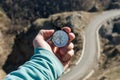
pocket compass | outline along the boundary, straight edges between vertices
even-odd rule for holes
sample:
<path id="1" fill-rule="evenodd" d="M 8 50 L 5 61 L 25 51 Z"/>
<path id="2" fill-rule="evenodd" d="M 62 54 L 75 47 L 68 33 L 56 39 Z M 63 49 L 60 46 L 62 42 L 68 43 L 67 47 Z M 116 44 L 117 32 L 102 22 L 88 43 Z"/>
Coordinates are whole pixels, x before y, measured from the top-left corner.
<path id="1" fill-rule="evenodd" d="M 65 31 L 61 30 L 59 30 L 55 32 L 52 37 L 52 42 L 53 42 L 55 46 L 59 47 L 63 47 L 67 45 L 69 39 L 68 35 Z"/>

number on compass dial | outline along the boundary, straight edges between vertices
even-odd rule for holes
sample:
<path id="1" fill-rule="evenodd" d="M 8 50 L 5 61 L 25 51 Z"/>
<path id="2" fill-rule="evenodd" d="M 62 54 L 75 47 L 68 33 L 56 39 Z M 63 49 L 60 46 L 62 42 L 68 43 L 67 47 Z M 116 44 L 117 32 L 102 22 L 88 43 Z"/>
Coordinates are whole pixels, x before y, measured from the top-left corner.
<path id="1" fill-rule="evenodd" d="M 68 35 L 65 31 L 61 30 L 56 31 L 53 35 L 52 40 L 55 46 L 59 47 L 63 47 L 63 46 L 67 45 L 69 39 Z"/>

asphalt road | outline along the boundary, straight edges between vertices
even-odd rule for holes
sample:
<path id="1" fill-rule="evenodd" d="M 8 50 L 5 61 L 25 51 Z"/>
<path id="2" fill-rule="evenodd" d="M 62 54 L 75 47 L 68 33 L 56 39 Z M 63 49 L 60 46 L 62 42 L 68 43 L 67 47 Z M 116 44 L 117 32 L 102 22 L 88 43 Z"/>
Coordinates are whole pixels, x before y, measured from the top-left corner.
<path id="1" fill-rule="evenodd" d="M 61 80 L 85 80 L 91 76 L 94 72 L 94 71 L 98 66 L 98 62 L 100 55 L 100 47 L 99 36 L 98 31 L 102 24 L 104 22 L 109 19 L 113 19 L 118 16 L 120 16 L 120 9 L 116 9 L 118 10 L 112 10 L 104 12 L 103 12 L 98 16 L 91 20 L 91 21 L 87 27 L 86 28 L 84 36 L 83 34 L 84 41 L 82 53 L 80 58 L 76 64 L 76 66 L 75 66 L 67 73 L 63 75 L 58 79 Z"/>

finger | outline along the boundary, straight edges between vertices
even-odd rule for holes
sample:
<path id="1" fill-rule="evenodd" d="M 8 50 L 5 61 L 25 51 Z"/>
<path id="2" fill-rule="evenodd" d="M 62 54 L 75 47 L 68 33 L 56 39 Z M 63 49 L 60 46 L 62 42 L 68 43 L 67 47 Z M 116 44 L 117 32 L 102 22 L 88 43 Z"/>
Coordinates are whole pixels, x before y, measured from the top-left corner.
<path id="1" fill-rule="evenodd" d="M 61 56 L 65 56 L 65 55 L 68 51 L 73 49 L 74 47 L 73 43 L 70 43 L 70 44 L 64 47 L 60 48 L 60 54 Z"/>
<path id="2" fill-rule="evenodd" d="M 53 34 L 54 32 L 53 28 L 52 30 L 40 30 L 39 35 L 40 33 L 40 37 L 41 35 L 44 39 L 45 40 L 49 39 Z"/>
<path id="3" fill-rule="evenodd" d="M 68 34 L 69 36 L 69 44 L 73 39 L 74 41 L 75 37 L 74 33 L 70 33 Z"/>
<path id="4" fill-rule="evenodd" d="M 67 31 L 65 32 L 70 33 L 71 31 L 72 30 L 68 27 L 63 27 L 62 30 Z"/>
<path id="5" fill-rule="evenodd" d="M 55 46 L 54 45 L 52 41 L 53 40 L 47 40 L 47 42 L 51 47 L 53 50 Z"/>
<path id="6" fill-rule="evenodd" d="M 66 62 L 63 62 L 64 67 L 64 71 L 65 70 L 69 67 L 70 61 Z"/>
<path id="7" fill-rule="evenodd" d="M 51 47 L 54 53 L 56 54 L 58 50 L 58 46 L 57 48 L 51 40 L 46 42 L 48 42 L 48 43 Z"/>
<path id="8" fill-rule="evenodd" d="M 68 51 L 74 48 L 74 44 L 72 42 L 68 45 L 67 49 Z"/>
<path id="9" fill-rule="evenodd" d="M 64 62 L 68 62 L 72 57 L 74 54 L 74 50 L 73 49 L 69 51 L 68 51 L 66 55 L 63 57 L 62 58 L 63 63 Z"/>

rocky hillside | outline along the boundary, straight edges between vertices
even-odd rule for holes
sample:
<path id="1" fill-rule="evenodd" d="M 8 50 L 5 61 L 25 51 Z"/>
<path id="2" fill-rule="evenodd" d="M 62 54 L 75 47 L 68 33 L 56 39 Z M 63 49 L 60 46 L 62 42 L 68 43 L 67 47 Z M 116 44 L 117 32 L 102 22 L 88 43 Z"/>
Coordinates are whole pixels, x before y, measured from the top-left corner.
<path id="1" fill-rule="evenodd" d="M 37 0 L 31 1 L 33 0 L 0 0 L 0 6 L 6 13 L 11 19 L 14 24 L 20 24 L 20 22 L 23 26 L 24 25 L 28 23 L 30 23 L 39 17 L 42 18 L 44 17 L 45 18 L 51 15 L 52 14 L 59 13 L 67 11 L 78 11 L 82 10 L 92 12 L 100 11 L 105 10 L 113 9 L 118 8 L 120 7 L 119 0 L 68 0 L 70 1 L 66 0 L 42 0 L 44 1 Z"/>
<path id="2" fill-rule="evenodd" d="M 82 37 L 81 37 L 86 27 L 92 19 L 94 17 L 102 13 L 99 12 L 112 9 L 120 8 L 120 1 L 118 0 L 66 0 L 42 0 L 44 1 L 38 0 L 0 0 L 0 79 L 4 78 L 5 75 L 10 72 L 14 70 L 15 70 L 32 56 L 33 52 L 33 50 L 32 41 L 40 29 L 55 29 L 55 31 L 58 27 L 69 26 L 75 34 L 77 38 L 73 41 L 75 45 L 75 55 L 71 61 L 71 65 L 69 66 L 74 66 L 75 63 L 80 56 L 82 48 L 82 44 L 83 42 Z M 89 80 L 118 80 L 120 77 L 120 26 L 120 17 L 116 18 L 118 19 L 110 20 L 104 22 L 99 31 L 101 39 L 101 58 L 99 62 L 99 68 L 95 73 Z M 58 14 L 53 14 L 56 13 Z"/>

